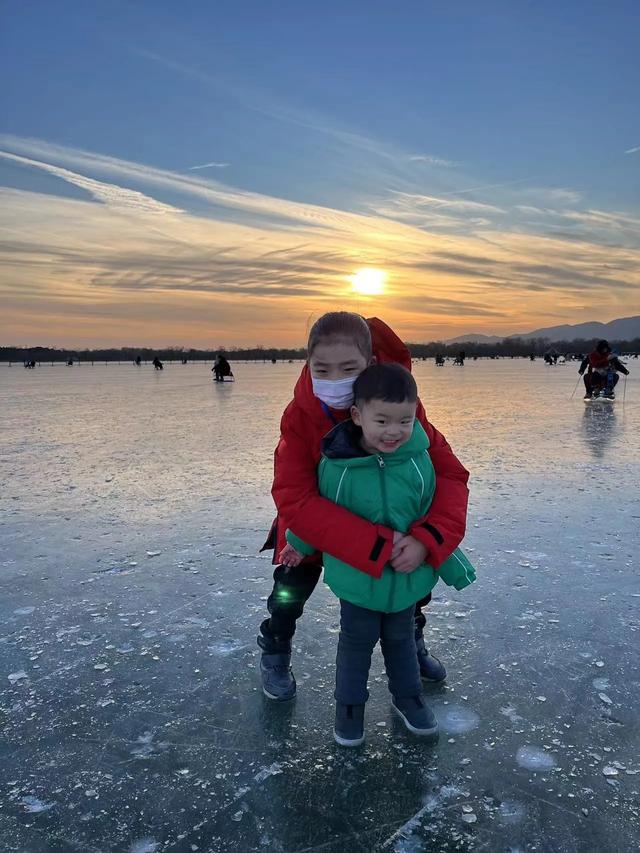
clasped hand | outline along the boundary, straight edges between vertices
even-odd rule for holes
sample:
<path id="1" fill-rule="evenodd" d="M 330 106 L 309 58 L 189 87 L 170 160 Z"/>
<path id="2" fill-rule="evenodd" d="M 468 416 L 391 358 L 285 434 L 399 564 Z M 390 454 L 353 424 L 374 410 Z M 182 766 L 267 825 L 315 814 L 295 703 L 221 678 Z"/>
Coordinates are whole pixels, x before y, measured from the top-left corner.
<path id="1" fill-rule="evenodd" d="M 394 530 L 393 545 L 390 562 L 395 571 L 401 573 L 409 573 L 415 570 L 419 565 L 425 561 L 429 550 L 421 543 L 411 535 L 402 533 Z"/>
<path id="2" fill-rule="evenodd" d="M 401 573 L 410 573 L 426 560 L 428 552 L 427 548 L 412 536 L 394 530 L 393 545 L 390 562 L 395 571 Z M 287 543 L 280 554 L 280 562 L 289 568 L 295 567 L 302 562 L 303 555 Z"/>

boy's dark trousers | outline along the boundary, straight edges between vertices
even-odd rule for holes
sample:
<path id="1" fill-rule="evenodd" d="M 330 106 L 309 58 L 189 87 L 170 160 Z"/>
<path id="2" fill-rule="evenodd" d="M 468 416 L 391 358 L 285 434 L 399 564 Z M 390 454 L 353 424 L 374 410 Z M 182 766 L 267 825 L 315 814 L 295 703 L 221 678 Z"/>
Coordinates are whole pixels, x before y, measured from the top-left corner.
<path id="1" fill-rule="evenodd" d="M 291 648 L 291 639 L 295 632 L 297 619 L 302 615 L 304 606 L 318 583 L 322 569 L 321 563 L 305 562 L 296 567 L 276 566 L 273 576 L 274 585 L 266 605 L 271 617 L 261 623 L 258 644 L 267 654 L 288 653 Z M 421 636 L 426 620 L 420 609 L 431 601 L 431 595 L 429 594 L 415 604 L 414 623 L 416 637 Z"/>
<path id="2" fill-rule="evenodd" d="M 363 608 L 341 599 L 341 625 L 336 662 L 336 682 L 335 697 L 338 702 L 347 705 L 364 705 L 369 697 L 367 684 L 373 650 L 377 642 L 380 641 L 391 694 L 396 700 L 422 695 L 419 666 L 415 652 L 414 623 L 414 606 L 395 613 L 384 613 Z"/>

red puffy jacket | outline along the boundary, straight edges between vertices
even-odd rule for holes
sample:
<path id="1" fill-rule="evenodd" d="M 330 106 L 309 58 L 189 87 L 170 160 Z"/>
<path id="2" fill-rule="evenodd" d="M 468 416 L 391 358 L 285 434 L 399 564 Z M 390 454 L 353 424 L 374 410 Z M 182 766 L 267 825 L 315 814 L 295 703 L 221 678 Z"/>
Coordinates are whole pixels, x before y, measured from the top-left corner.
<path id="1" fill-rule="evenodd" d="M 593 370 L 601 370 L 607 368 L 612 357 L 610 352 L 604 353 L 594 350 L 588 356 L 589 373 Z"/>
<path id="2" fill-rule="evenodd" d="M 392 551 L 393 529 L 373 523 L 318 495 L 317 468 L 321 455 L 321 440 L 334 424 L 313 392 L 310 372 L 306 364 L 295 386 L 293 401 L 286 407 L 281 420 L 281 434 L 274 456 L 274 478 L 272 493 L 278 514 L 263 550 L 274 548 L 274 564 L 286 544 L 285 533 L 287 528 L 293 529 L 298 536 L 315 547 L 374 577 L 380 577 Z M 436 568 L 454 551 L 464 537 L 468 496 L 468 473 L 455 456 L 445 438 L 428 421 L 422 403 L 418 400 L 417 415 L 430 441 L 429 453 L 436 473 L 436 490 L 428 515 L 412 523 L 409 533 L 428 548 L 430 565 Z M 411 370 L 411 358 L 407 347 L 387 325 L 377 318 L 367 319 L 372 334 L 373 352 L 379 362 L 397 362 Z M 350 415 L 348 411 L 333 412 L 336 421 L 344 420 Z"/>

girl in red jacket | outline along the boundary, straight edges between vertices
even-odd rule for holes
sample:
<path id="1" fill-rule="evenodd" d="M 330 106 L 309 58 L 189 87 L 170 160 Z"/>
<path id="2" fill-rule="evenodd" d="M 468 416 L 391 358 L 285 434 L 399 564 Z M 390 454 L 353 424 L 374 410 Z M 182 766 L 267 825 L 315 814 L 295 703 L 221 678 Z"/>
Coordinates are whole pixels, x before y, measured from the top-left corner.
<path id="1" fill-rule="evenodd" d="M 274 564 L 286 545 L 285 532 L 288 527 L 313 546 L 378 579 L 387 562 L 400 571 L 410 571 L 426 560 L 436 569 L 458 546 L 465 534 L 469 476 L 442 435 L 430 424 L 419 400 L 416 414 L 430 441 L 429 453 L 436 473 L 436 492 L 427 516 L 415 521 L 406 535 L 368 521 L 318 495 L 317 467 L 321 454 L 321 438 L 339 422 L 348 418 L 353 399 L 353 382 L 369 363 L 392 361 L 411 369 L 409 350 L 388 326 L 375 317 L 367 320 L 351 312 L 329 312 L 314 323 L 309 336 L 307 362 L 295 387 L 294 398 L 282 414 L 280 439 L 275 450 L 273 496 L 278 514 L 263 550 L 274 548 Z M 262 650 L 260 667 L 264 694 L 273 699 L 290 700 L 296 693 L 296 683 L 290 666 L 292 638 L 298 618 L 317 583 L 321 572 L 320 553 L 295 567 L 276 565 L 273 589 L 266 605 L 271 616 L 261 624 L 258 644 Z M 423 631 L 426 620 L 421 609 L 432 597 L 428 594 L 416 604 L 415 623 L 416 650 L 422 679 L 441 682 L 446 676 L 445 668 L 425 647 Z"/>

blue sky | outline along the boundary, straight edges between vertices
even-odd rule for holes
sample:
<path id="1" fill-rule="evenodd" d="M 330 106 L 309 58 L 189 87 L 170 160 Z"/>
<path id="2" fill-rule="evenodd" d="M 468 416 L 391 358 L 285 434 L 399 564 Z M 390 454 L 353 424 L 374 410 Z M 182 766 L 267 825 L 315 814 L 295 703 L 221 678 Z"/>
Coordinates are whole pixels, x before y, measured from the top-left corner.
<path id="1" fill-rule="evenodd" d="M 189 218 L 194 252 L 210 252 L 201 223 L 255 229 L 242 239 L 262 241 L 277 231 L 277 252 L 298 251 L 298 236 L 318 251 L 311 224 L 327 214 L 339 232 L 340 264 L 319 266 L 316 294 L 298 292 L 294 269 L 271 269 L 267 292 L 253 291 L 243 315 L 226 305 L 229 334 L 259 333 L 248 317 L 267 298 L 271 324 L 283 311 L 292 321 L 272 330 L 274 335 L 295 338 L 298 319 L 306 312 L 323 310 L 322 288 L 353 271 L 348 264 L 384 265 L 396 286 L 386 307 L 407 336 L 424 331 L 513 330 L 594 318 L 599 304 L 607 319 L 639 312 L 632 262 L 639 247 L 640 134 L 638 41 L 640 8 L 637 3 L 364 3 L 4 2 L 1 54 L 4 78 L 0 150 L 30 160 L 0 159 L 0 180 L 23 220 L 9 220 L 34 237 L 28 254 L 25 247 L 4 290 L 22 334 L 51 327 L 57 286 L 53 279 L 30 298 L 28 311 L 20 313 L 13 288 L 38 266 L 34 219 L 39 197 L 42 217 L 58 215 L 45 195 L 90 204 L 101 228 L 105 211 L 118 241 L 120 208 L 54 168 L 146 196 Z M 520 315 L 504 301 L 505 260 L 483 246 L 524 253 L 521 236 L 586 241 L 598 273 L 583 281 L 582 303 L 574 293 L 549 312 L 535 295 Z M 475 257 L 501 266 L 494 318 L 473 311 L 494 303 L 488 285 L 474 297 L 470 261 L 444 279 L 414 277 L 415 297 L 437 295 L 441 304 L 417 323 L 408 300 L 411 277 L 402 272 L 428 259 L 433 277 L 437 252 Z M 188 309 L 194 290 L 184 281 L 170 295 L 167 283 L 159 285 L 169 312 L 183 305 L 180 333 L 187 342 L 207 334 L 199 319 L 204 306 L 224 306 L 234 295 L 226 286 L 249 287 L 253 260 L 238 256 L 236 267 L 215 270 L 192 315 Z M 93 238 L 87 235 L 75 268 L 77 294 L 84 288 L 95 308 L 111 293 L 116 314 L 123 289 L 132 300 L 137 280 L 149 282 L 140 244 L 125 283 L 106 274 L 123 265 L 122 253 L 101 258 L 102 268 L 87 271 L 85 261 Z M 345 241 L 342 213 L 385 220 L 398 241 L 398 269 L 394 271 L 394 251 L 351 236 L 352 252 Z M 566 264 L 556 244 L 550 257 L 518 257 L 515 269 L 571 271 L 575 267 L 569 244 Z M 620 268 L 609 284 L 602 281 L 603 249 L 620 258 Z M 251 195 L 251 205 L 210 195 L 211 186 Z M 149 323 L 150 338 L 165 332 L 168 314 Z M 273 290 L 276 279 L 301 300 L 298 306 Z M 202 188 L 159 177 L 160 172 L 202 181 Z M 415 242 L 421 235 L 398 234 L 398 223 L 426 235 L 422 251 Z M 141 313 L 154 285 L 138 287 Z M 70 242 L 76 235 L 73 210 L 66 206 Z M 447 297 L 470 309 L 444 312 Z M 283 215 L 280 201 L 308 206 Z M 324 232 L 319 235 L 324 259 L 330 251 Z M 93 316 L 91 334 L 100 338 L 100 322 Z M 303 264 L 312 278 L 313 252 Z M 545 287 L 564 285 L 562 273 Z M 537 283 L 527 283 L 526 294 L 536 294 Z M 136 174 L 122 163 L 140 165 Z M 590 272 L 581 268 L 573 283 Z"/>

